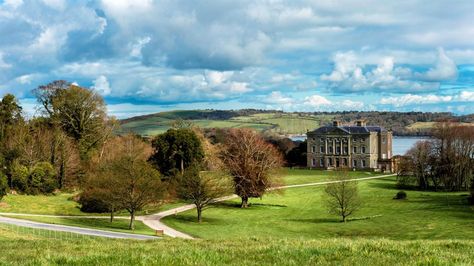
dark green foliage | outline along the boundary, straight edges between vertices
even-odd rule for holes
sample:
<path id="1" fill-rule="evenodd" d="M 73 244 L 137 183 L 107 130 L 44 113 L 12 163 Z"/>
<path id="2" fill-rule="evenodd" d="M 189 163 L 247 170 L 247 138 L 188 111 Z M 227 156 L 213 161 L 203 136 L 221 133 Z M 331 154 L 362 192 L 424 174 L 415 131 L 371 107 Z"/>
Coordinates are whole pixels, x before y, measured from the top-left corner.
<path id="1" fill-rule="evenodd" d="M 109 203 L 105 202 L 101 194 L 97 191 L 93 189 L 89 190 L 87 190 L 82 193 L 81 194 L 79 199 L 78 202 L 81 206 L 80 210 L 83 212 L 90 213 L 103 213 L 110 212 Z"/>
<path id="2" fill-rule="evenodd" d="M 291 167 L 296 166 L 300 166 L 305 167 L 307 164 L 307 154 L 306 156 L 307 150 L 307 144 L 306 140 L 302 142 L 299 142 L 297 146 L 292 149 L 287 153 L 285 157 L 287 165 Z"/>
<path id="3" fill-rule="evenodd" d="M 394 199 L 406 199 L 407 197 L 407 195 L 405 191 L 400 191 L 395 195 Z"/>
<path id="4" fill-rule="evenodd" d="M 152 145 L 155 151 L 150 160 L 158 167 L 162 174 L 169 177 L 174 176 L 178 173 L 182 172 L 194 163 L 200 163 L 204 157 L 204 151 L 198 136 L 190 129 L 185 128 L 181 129 L 169 129 L 166 133 L 159 135 L 152 141 Z"/>
<path id="5" fill-rule="evenodd" d="M 52 193 L 56 188 L 57 190 L 59 185 L 58 183 L 54 168 L 49 162 L 39 162 L 34 165 L 30 170 L 25 166 L 17 164 L 13 165 L 11 170 L 12 188 L 16 190 L 21 193 L 31 194 L 35 195 L 44 193 L 47 194 Z"/>
<path id="6" fill-rule="evenodd" d="M 3 140 L 9 127 L 17 122 L 22 119 L 21 114 L 22 108 L 18 104 L 16 100 L 14 95 L 10 94 L 6 94 L 0 102 L 0 141 Z"/>
<path id="7" fill-rule="evenodd" d="M 0 201 L 7 193 L 8 189 L 8 185 L 7 178 L 4 173 L 0 171 Z"/>

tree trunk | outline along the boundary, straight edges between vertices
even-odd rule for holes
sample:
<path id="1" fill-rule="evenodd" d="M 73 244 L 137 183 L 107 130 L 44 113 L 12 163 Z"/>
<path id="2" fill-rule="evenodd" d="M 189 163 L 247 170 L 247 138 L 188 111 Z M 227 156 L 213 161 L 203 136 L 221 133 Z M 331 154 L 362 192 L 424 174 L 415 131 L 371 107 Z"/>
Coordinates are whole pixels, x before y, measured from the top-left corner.
<path id="1" fill-rule="evenodd" d="M 131 218 L 130 216 L 130 221 L 129 228 L 130 230 L 134 230 L 135 228 L 135 223 L 134 225 L 135 217 L 135 211 L 131 211 L 133 212 L 130 212 Z"/>
<path id="2" fill-rule="evenodd" d="M 180 168 L 182 169 L 180 169 L 181 171 L 182 176 L 184 173 L 184 161 L 182 157 L 181 156 Z"/>
<path id="3" fill-rule="evenodd" d="M 346 220 L 346 216 L 344 215 L 342 215 L 342 222 L 344 222 L 345 224 Z"/>
<path id="4" fill-rule="evenodd" d="M 197 215 L 198 223 L 201 223 L 202 221 L 202 208 L 199 206 L 197 206 Z"/>
<path id="5" fill-rule="evenodd" d="M 248 208 L 248 198 L 247 196 L 243 196 L 242 198 L 241 196 L 242 201 L 241 206 L 241 208 Z"/>
<path id="6" fill-rule="evenodd" d="M 112 223 L 114 218 L 114 208 L 111 208 L 110 215 L 110 223 Z"/>

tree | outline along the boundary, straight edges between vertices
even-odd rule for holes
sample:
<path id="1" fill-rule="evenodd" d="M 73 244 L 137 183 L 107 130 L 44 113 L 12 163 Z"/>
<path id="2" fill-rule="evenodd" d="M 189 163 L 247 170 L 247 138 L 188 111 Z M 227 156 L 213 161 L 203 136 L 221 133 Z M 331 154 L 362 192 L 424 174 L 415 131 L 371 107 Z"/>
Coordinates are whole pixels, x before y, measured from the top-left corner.
<path id="1" fill-rule="evenodd" d="M 418 141 L 408 152 L 407 150 L 406 156 L 410 158 L 412 163 L 413 171 L 413 175 L 414 173 L 417 183 L 418 187 L 423 190 L 427 190 L 429 183 L 429 179 L 431 175 L 431 171 L 432 169 L 431 165 L 432 157 L 431 152 L 432 154 L 432 143 L 428 141 Z"/>
<path id="2" fill-rule="evenodd" d="M 229 178 L 225 173 L 217 171 L 201 171 L 201 165 L 191 165 L 179 179 L 177 191 L 178 197 L 184 200 L 192 202 L 196 206 L 197 214 L 197 219 L 199 223 L 202 221 L 202 211 L 217 198 L 221 197 L 230 193 L 231 184 Z"/>
<path id="3" fill-rule="evenodd" d="M 97 172 L 96 177 L 101 179 L 98 187 L 101 191 L 104 201 L 112 201 L 122 207 L 130 213 L 130 223 L 129 228 L 133 231 L 136 213 L 152 202 L 157 202 L 163 198 L 164 192 L 164 185 L 160 180 L 160 173 L 147 162 L 152 150 L 151 146 L 133 135 L 128 135 L 123 137 L 116 137 L 108 143 L 103 155 L 98 160 L 102 167 Z"/>
<path id="4" fill-rule="evenodd" d="M 169 129 L 166 133 L 159 135 L 152 141 L 152 145 L 155 151 L 151 158 L 151 160 L 165 176 L 169 177 L 174 176 L 178 173 L 183 174 L 185 170 L 194 163 L 200 163 L 204 156 L 202 145 L 197 135 L 192 129 L 186 128 L 182 128 L 178 129 Z"/>
<path id="5" fill-rule="evenodd" d="M 41 86 L 34 90 L 38 101 L 43 107 L 45 112 L 51 120 L 51 122 L 59 125 L 66 134 L 74 139 L 77 143 L 82 160 L 88 158 L 90 151 L 100 146 L 109 135 L 110 130 L 107 127 L 106 107 L 102 97 L 94 91 L 74 85 L 65 81 L 55 81 L 47 85 Z"/>
<path id="6" fill-rule="evenodd" d="M 329 213 L 343 217 L 342 218 L 342 222 L 346 222 L 347 217 L 351 215 L 360 208 L 361 203 L 358 195 L 357 182 L 355 181 L 350 181 L 347 171 L 342 170 L 337 172 L 333 183 L 328 184 L 325 189 L 326 199 L 326 203 Z"/>
<path id="7" fill-rule="evenodd" d="M 235 193 L 242 199 L 241 208 L 248 208 L 248 199 L 252 197 L 262 197 L 266 190 L 271 187 L 278 184 L 281 178 L 278 171 L 280 170 L 283 163 L 282 155 L 273 145 L 266 142 L 259 134 L 252 130 L 248 129 L 230 129 L 227 134 L 222 154 L 222 158 L 225 165 L 233 180 Z"/>
<path id="8" fill-rule="evenodd" d="M 7 194 L 8 189 L 8 185 L 7 178 L 4 173 L 0 171 L 0 201 L 1 201 L 3 197 Z"/>
<path id="9" fill-rule="evenodd" d="M 14 95 L 10 94 L 6 94 L 0 102 L 0 142 L 5 138 L 6 132 L 11 126 L 22 119 L 21 113 L 22 109 L 17 102 Z"/>

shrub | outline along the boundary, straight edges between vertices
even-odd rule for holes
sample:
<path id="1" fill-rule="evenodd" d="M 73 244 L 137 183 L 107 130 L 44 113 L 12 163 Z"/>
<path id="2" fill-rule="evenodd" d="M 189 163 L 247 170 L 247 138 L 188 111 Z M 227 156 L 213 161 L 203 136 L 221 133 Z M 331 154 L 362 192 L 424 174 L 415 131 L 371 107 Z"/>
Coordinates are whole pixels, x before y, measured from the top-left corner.
<path id="1" fill-rule="evenodd" d="M 91 190 L 87 190 L 80 194 L 80 196 L 78 202 L 81 206 L 80 210 L 83 212 L 92 213 L 105 213 L 110 211 L 107 203 L 103 200 L 102 200 L 101 196 L 98 192 L 93 189 L 89 189 Z"/>
<path id="2" fill-rule="evenodd" d="M 53 167 L 50 163 L 46 162 L 38 162 L 33 168 L 30 174 L 29 179 L 29 187 L 27 192 L 30 194 L 47 193 L 51 193 L 58 188 L 58 183 L 56 179 L 55 172 Z"/>
<path id="3" fill-rule="evenodd" d="M 400 191 L 395 195 L 394 199 L 406 199 L 407 197 L 407 195 L 405 191 Z"/>
<path id="4" fill-rule="evenodd" d="M 0 201 L 7 193 L 8 187 L 8 183 L 7 178 L 3 172 L 0 172 Z"/>
<path id="5" fill-rule="evenodd" d="M 28 183 L 29 171 L 27 167 L 16 163 L 12 165 L 11 173 L 11 177 L 12 187 L 17 191 L 22 192 L 26 192 L 28 189 Z"/>

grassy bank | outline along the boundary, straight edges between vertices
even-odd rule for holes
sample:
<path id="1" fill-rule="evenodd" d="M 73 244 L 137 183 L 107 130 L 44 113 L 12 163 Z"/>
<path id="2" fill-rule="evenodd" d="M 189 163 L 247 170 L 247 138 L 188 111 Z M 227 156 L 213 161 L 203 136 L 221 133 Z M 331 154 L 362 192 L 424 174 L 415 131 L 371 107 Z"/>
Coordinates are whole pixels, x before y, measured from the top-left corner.
<path id="1" fill-rule="evenodd" d="M 0 265 L 9 265 L 141 265 L 276 265 L 401 265 L 445 265 L 457 264 L 472 265 L 474 261 L 474 241 L 425 241 L 421 240 L 413 241 L 397 241 L 382 239 L 366 240 L 362 239 L 354 240 L 342 238 L 319 240 L 256 238 L 243 238 L 232 240 L 202 240 L 188 241 L 176 239 L 166 239 L 151 241 L 116 240 L 102 239 L 73 239 L 69 240 L 59 239 L 47 239 L 39 236 L 26 234 L 19 235 L 4 229 L 0 225 Z"/>

